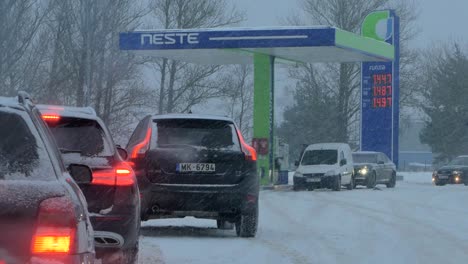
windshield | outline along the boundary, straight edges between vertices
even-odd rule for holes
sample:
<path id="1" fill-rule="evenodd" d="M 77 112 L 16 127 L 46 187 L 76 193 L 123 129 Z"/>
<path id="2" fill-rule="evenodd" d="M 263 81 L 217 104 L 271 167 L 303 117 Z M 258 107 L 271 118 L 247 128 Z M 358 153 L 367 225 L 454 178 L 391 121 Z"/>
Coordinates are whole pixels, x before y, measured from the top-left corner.
<path id="1" fill-rule="evenodd" d="M 337 150 L 311 150 L 305 152 L 302 161 L 301 165 L 332 165 L 337 164 L 338 160 L 337 155 Z"/>
<path id="2" fill-rule="evenodd" d="M 449 165 L 462 166 L 468 166 L 468 157 L 458 157 L 456 158 L 449 163 Z"/>
<path id="3" fill-rule="evenodd" d="M 58 145 L 62 152 L 78 152 L 83 156 L 91 157 L 95 156 L 102 157 L 112 156 L 113 154 L 110 142 L 107 141 L 106 135 L 102 128 L 97 121 L 93 120 L 76 118 L 62 117 L 56 122 L 48 122 L 51 131 Z"/>
<path id="4" fill-rule="evenodd" d="M 28 117 L 23 113 L 14 113 L 17 111 L 5 112 L 0 108 L 0 130 L 0 180 L 52 180 L 56 178 L 50 159 L 41 140 L 36 131 L 34 126 Z"/>
<path id="5" fill-rule="evenodd" d="M 377 163 L 377 154 L 359 154 L 353 153 L 352 155 L 354 163 Z"/>
<path id="6" fill-rule="evenodd" d="M 225 121 L 193 119 L 174 119 L 170 120 L 160 120 L 156 121 L 156 139 L 155 146 L 162 147 L 170 147 L 187 145 L 191 146 L 202 147 L 209 149 L 220 149 L 240 151 L 240 145 L 235 128 L 233 124 Z"/>

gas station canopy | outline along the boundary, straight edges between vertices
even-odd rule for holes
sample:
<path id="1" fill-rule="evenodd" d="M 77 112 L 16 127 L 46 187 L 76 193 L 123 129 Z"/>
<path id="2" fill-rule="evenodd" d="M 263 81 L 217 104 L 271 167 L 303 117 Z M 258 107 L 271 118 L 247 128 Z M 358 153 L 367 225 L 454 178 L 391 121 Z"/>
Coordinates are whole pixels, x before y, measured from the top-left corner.
<path id="1" fill-rule="evenodd" d="M 253 28 L 217 29 L 173 30 L 140 31 L 120 33 L 120 50 L 130 50 L 140 55 L 158 57 L 200 64 L 251 64 L 254 53 L 275 57 L 277 62 L 284 61 L 306 63 L 331 62 L 393 61 L 395 55 L 393 46 L 385 42 L 360 36 L 346 31 L 331 27 L 290 27 L 286 28 Z"/>

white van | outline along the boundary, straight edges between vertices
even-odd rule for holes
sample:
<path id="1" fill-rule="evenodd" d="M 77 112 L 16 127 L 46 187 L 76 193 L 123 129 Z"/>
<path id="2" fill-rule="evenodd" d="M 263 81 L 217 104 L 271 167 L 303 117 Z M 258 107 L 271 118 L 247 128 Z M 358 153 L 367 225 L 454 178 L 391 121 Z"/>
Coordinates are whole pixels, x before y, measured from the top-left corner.
<path id="1" fill-rule="evenodd" d="M 344 143 L 322 143 L 310 145 L 305 149 L 301 157 L 300 161 L 296 162 L 297 169 L 294 175 L 294 191 L 306 188 L 306 189 L 311 190 L 318 188 L 328 188 L 336 191 L 340 191 L 342 185 L 346 186 L 348 190 L 352 190 L 354 187 L 354 169 L 351 149 L 349 145 Z"/>

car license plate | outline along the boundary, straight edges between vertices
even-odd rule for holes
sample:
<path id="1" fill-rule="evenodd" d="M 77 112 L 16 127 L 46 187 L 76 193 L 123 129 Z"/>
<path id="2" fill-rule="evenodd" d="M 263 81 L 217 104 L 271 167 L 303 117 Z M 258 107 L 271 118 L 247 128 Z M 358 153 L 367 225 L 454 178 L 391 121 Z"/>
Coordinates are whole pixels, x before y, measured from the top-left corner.
<path id="1" fill-rule="evenodd" d="M 448 176 L 444 175 L 438 175 L 438 178 L 441 179 L 448 179 Z"/>
<path id="2" fill-rule="evenodd" d="M 321 178 L 309 178 L 305 181 L 314 183 L 321 182 Z"/>
<path id="3" fill-rule="evenodd" d="M 215 164 L 213 163 L 178 163 L 176 166 L 176 171 L 179 172 L 215 172 Z"/>

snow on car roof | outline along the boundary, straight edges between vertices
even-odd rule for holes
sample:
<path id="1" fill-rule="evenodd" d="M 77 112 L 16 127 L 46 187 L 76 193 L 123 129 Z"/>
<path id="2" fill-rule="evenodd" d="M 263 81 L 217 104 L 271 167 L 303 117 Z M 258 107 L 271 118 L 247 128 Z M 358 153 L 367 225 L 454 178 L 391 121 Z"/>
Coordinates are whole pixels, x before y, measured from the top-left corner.
<path id="1" fill-rule="evenodd" d="M 1 97 L 0 95 L 0 105 L 9 106 L 19 106 L 18 98 L 16 97 Z"/>
<path id="2" fill-rule="evenodd" d="M 347 145 L 346 143 L 317 143 L 319 144 L 315 144 L 309 145 L 306 149 L 306 150 L 310 150 L 325 149 L 336 149 L 342 146 Z"/>
<path id="3" fill-rule="evenodd" d="M 211 115 L 203 114 L 166 114 L 164 115 L 153 115 L 153 120 L 174 119 L 194 119 L 215 120 L 231 122 L 235 122 L 231 118 L 224 116 Z"/>
<path id="4" fill-rule="evenodd" d="M 36 105 L 36 106 L 41 112 L 42 113 L 50 114 L 55 113 L 60 115 L 61 116 L 70 117 L 74 117 L 88 119 L 96 119 L 97 115 L 95 111 L 92 107 L 73 107 L 69 106 L 51 105 Z"/>

